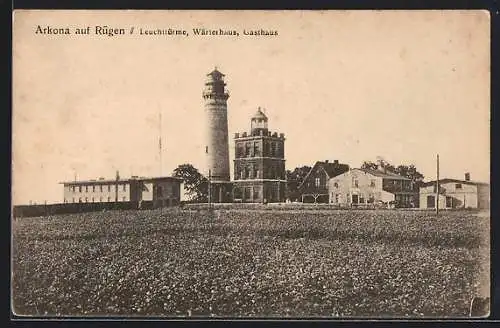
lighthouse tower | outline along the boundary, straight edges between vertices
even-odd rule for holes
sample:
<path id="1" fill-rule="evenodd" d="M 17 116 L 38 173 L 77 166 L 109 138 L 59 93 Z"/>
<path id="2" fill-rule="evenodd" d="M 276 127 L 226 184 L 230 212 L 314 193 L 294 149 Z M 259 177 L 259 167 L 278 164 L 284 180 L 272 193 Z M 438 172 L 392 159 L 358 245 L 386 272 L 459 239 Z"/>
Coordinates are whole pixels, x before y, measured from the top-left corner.
<path id="1" fill-rule="evenodd" d="M 225 88 L 224 75 L 216 68 L 207 75 L 203 95 L 206 119 L 206 147 L 205 145 L 206 161 L 205 174 L 210 180 L 211 189 L 210 190 L 209 201 L 214 202 L 230 202 L 232 197 L 232 189 L 230 180 L 228 130 L 227 109 L 227 101 L 229 97 L 229 93 Z"/>

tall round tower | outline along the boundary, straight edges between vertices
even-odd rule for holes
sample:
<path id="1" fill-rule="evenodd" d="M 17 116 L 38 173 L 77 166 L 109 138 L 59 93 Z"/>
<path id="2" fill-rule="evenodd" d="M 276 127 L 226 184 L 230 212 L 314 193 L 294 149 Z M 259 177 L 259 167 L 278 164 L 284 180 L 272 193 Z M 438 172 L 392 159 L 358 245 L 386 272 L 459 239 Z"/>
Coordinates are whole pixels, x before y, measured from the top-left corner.
<path id="1" fill-rule="evenodd" d="M 210 177 L 213 188 L 211 195 L 212 197 L 211 201 L 218 202 L 228 201 L 226 195 L 231 192 L 226 190 L 230 186 L 225 186 L 230 180 L 228 131 L 227 108 L 227 101 L 229 94 L 225 88 L 224 75 L 215 68 L 211 73 L 207 74 L 203 95 L 206 119 L 206 144 L 205 151 L 207 159 L 205 170 L 205 174 Z"/>

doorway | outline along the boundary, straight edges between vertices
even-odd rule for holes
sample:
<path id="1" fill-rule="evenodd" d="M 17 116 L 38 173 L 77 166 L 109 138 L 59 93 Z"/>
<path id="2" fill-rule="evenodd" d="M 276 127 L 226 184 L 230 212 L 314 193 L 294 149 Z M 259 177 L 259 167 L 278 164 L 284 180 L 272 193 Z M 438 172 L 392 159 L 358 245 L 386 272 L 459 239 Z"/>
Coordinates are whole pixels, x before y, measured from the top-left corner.
<path id="1" fill-rule="evenodd" d="M 358 204 L 359 202 L 358 196 L 357 194 L 353 194 L 352 197 L 352 203 L 354 204 Z"/>
<path id="2" fill-rule="evenodd" d="M 427 208 L 434 208 L 435 206 L 435 196 L 427 196 Z"/>

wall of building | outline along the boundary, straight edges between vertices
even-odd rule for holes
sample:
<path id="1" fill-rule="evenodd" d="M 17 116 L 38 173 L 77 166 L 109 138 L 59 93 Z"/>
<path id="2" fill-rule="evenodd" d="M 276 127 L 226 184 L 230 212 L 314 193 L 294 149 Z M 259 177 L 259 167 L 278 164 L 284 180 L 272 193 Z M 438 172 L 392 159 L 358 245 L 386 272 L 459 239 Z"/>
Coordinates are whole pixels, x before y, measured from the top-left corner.
<path id="1" fill-rule="evenodd" d="M 125 210 L 138 209 L 138 202 L 104 202 L 98 203 L 66 203 L 60 204 L 38 205 L 22 205 L 13 207 L 13 218 L 34 217 L 76 213 L 91 212 L 107 210 Z M 153 208 L 152 204 L 148 204 L 142 208 Z"/>
<path id="2" fill-rule="evenodd" d="M 248 136 L 245 132 L 241 137 L 239 133 L 235 138 L 235 158 L 254 157 L 263 157 L 284 158 L 284 135 L 280 136 L 269 136 L 270 132 L 266 137 L 266 135 L 258 136 Z M 278 135 L 275 132 L 274 135 Z"/>
<path id="3" fill-rule="evenodd" d="M 115 202 L 117 197 L 117 202 L 142 201 L 167 200 L 167 205 L 171 204 L 176 204 L 180 202 L 180 181 L 174 180 L 156 180 L 151 181 L 133 180 L 129 180 L 116 183 L 82 183 L 75 185 L 64 185 L 64 203 L 86 203 Z M 159 187 L 163 188 L 161 194 L 158 194 L 157 189 Z"/>
<path id="4" fill-rule="evenodd" d="M 476 185 L 462 183 L 450 182 L 446 183 L 440 184 L 440 193 L 439 204 L 440 208 L 478 208 L 478 189 Z M 429 207 L 428 202 L 428 196 L 434 196 L 434 204 L 436 199 L 436 185 L 425 186 L 420 188 L 420 208 L 434 208 L 436 206 Z M 458 183 L 462 188 L 457 188 Z"/>
<path id="5" fill-rule="evenodd" d="M 154 183 L 158 191 L 158 188 L 161 188 L 161 195 L 158 195 L 158 192 L 157 193 L 156 198 L 159 199 L 169 200 L 170 199 L 174 199 L 178 201 L 180 200 L 180 182 L 167 180 L 160 180 L 162 181 L 157 181 Z"/>
<path id="6" fill-rule="evenodd" d="M 490 186 L 488 185 L 479 185 L 478 188 L 478 208 L 483 209 L 489 209 L 490 207 Z"/>
<path id="7" fill-rule="evenodd" d="M 234 182 L 233 192 L 234 202 L 253 203 L 265 203 L 284 202 L 286 191 L 286 181 L 280 181 L 251 180 L 241 181 Z"/>
<path id="8" fill-rule="evenodd" d="M 142 191 L 140 200 L 145 201 L 163 201 L 163 205 L 177 205 L 180 201 L 180 181 L 172 180 L 158 180 L 154 181 L 140 181 L 140 187 Z"/>
<path id="9" fill-rule="evenodd" d="M 206 153 L 207 163 L 206 168 L 207 172 L 203 172 L 208 176 L 208 171 L 209 169 L 213 180 L 216 181 L 230 181 L 229 166 L 229 150 L 228 135 L 227 112 L 226 105 L 222 103 L 218 104 L 212 101 L 205 104 L 206 119 L 207 125 L 207 135 L 205 139 L 208 152 Z"/>
<path id="10" fill-rule="evenodd" d="M 328 186 L 329 198 L 330 204 L 345 205 L 352 204 L 354 194 L 359 202 L 356 203 L 374 203 L 380 201 L 386 202 L 394 200 L 394 195 L 390 193 L 383 191 L 382 187 L 383 183 L 383 179 L 361 171 L 353 169 L 329 180 Z"/>
<path id="11" fill-rule="evenodd" d="M 77 185 L 64 185 L 64 202 L 69 203 L 78 203 L 111 202 L 115 202 L 116 198 L 116 183 L 111 183 L 107 182 L 105 183 L 94 182 L 86 184 L 82 183 Z M 118 182 L 118 201 L 130 201 L 130 183 L 126 182 Z"/>
<path id="12" fill-rule="evenodd" d="M 330 178 L 329 174 L 333 174 L 333 176 L 337 176 L 348 171 L 349 170 L 349 166 L 345 164 L 339 164 L 336 160 L 334 163 L 330 163 L 326 162 L 317 162 L 313 167 L 299 188 L 300 200 L 306 203 L 328 203 L 329 199 L 328 182 Z M 329 168 L 328 173 L 326 168 Z M 334 169 L 332 171 L 332 165 Z"/>
<path id="13" fill-rule="evenodd" d="M 154 192 L 153 191 L 154 185 L 153 187 L 153 182 L 142 182 L 138 185 L 141 186 L 142 191 L 141 196 L 142 197 L 138 200 L 148 201 L 152 201 Z"/>
<path id="14" fill-rule="evenodd" d="M 328 185 L 329 177 L 323 168 L 319 165 L 314 167 L 310 173 L 306 178 L 302 185 L 301 192 L 303 194 L 310 194 L 314 193 L 323 194 L 328 194 Z M 319 185 L 316 183 L 319 182 Z"/>

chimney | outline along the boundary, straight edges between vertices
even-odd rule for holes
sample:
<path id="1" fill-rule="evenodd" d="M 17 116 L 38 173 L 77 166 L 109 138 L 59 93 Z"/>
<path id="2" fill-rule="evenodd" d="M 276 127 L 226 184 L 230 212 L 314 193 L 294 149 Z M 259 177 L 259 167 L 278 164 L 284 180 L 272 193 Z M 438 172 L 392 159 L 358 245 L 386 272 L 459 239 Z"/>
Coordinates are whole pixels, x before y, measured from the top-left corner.
<path id="1" fill-rule="evenodd" d="M 325 160 L 325 163 L 328 164 L 329 162 L 329 160 Z"/>
<path id="2" fill-rule="evenodd" d="M 339 161 L 338 160 L 334 160 L 334 164 L 339 164 Z"/>
<path id="3" fill-rule="evenodd" d="M 466 173 L 465 174 L 465 181 L 470 181 L 470 173 L 468 172 Z"/>

